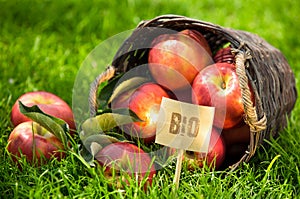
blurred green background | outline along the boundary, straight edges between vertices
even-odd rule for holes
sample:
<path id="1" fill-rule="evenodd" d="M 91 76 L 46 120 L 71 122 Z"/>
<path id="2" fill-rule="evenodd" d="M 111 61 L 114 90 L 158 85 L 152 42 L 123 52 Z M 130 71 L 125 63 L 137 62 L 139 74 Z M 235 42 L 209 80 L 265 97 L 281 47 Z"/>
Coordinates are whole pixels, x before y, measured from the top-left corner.
<path id="1" fill-rule="evenodd" d="M 142 20 L 149 19 L 162 14 L 179 14 L 236 29 L 240 29 L 256 33 L 281 50 L 286 56 L 295 71 L 298 65 L 297 58 L 300 53 L 298 35 L 300 28 L 300 21 L 298 13 L 300 6 L 294 1 L 275 2 L 270 0 L 260 1 L 200 1 L 131 1 L 55 1 L 28 1 L 0 1 L 0 38 L 1 90 L 7 94 L 12 93 L 14 100 L 21 89 L 25 90 L 42 89 L 52 91 L 62 96 L 70 102 L 69 95 L 72 89 L 74 77 L 83 60 L 93 48 L 102 41 L 120 32 L 134 28 Z M 43 80 L 47 76 L 47 81 Z"/>

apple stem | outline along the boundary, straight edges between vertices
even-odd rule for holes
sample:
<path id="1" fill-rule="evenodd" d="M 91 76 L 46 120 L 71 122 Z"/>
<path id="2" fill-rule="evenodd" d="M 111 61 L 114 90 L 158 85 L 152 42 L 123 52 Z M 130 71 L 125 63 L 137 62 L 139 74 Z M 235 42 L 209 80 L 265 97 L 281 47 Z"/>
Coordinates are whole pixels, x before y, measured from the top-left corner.
<path id="1" fill-rule="evenodd" d="M 223 81 L 222 80 L 221 88 L 225 90 L 226 88 L 226 83 Z"/>

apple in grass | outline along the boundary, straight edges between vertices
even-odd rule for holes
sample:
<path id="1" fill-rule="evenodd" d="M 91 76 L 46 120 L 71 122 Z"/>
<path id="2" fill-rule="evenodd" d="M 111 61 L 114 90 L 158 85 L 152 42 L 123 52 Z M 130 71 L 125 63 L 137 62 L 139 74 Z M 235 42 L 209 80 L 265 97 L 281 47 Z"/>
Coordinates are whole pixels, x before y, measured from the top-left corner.
<path id="1" fill-rule="evenodd" d="M 116 142 L 106 146 L 102 149 L 95 155 L 95 159 L 98 161 L 101 166 L 105 167 L 104 173 L 106 177 L 111 178 L 116 177 L 113 179 L 114 184 L 116 184 L 118 188 L 122 188 L 125 184 L 129 184 L 129 180 L 125 178 L 123 174 L 128 174 L 128 178 L 137 179 L 139 183 L 145 180 L 144 189 L 152 185 L 152 180 L 156 172 L 155 167 L 149 155 L 140 148 L 133 144 L 128 142 Z M 114 180 L 122 178 L 121 179 L 122 182 Z"/>
<path id="2" fill-rule="evenodd" d="M 195 78 L 192 85 L 192 100 L 194 104 L 209 106 L 215 107 L 215 114 L 214 125 L 221 129 L 228 129 L 233 127 L 241 123 L 243 119 L 244 112 L 244 108 L 238 77 L 236 73 L 236 69 L 235 65 L 227 63 L 217 63 L 209 66 L 202 70 Z M 254 95 L 252 93 L 252 100 Z"/>
<path id="3" fill-rule="evenodd" d="M 36 105 L 45 113 L 52 116 L 59 118 L 63 120 L 68 124 L 70 128 L 72 134 L 72 129 L 74 132 L 76 128 L 72 111 L 69 105 L 63 100 L 59 97 L 54 94 L 44 91 L 35 91 L 31 92 L 28 92 L 22 95 L 17 99 L 12 108 L 11 115 L 11 120 L 14 126 L 16 126 L 21 123 L 26 121 L 30 121 L 30 119 L 21 113 L 19 107 L 19 101 L 20 101 L 26 106 L 31 106 Z"/>
<path id="4" fill-rule="evenodd" d="M 57 158 L 59 160 L 65 156 L 63 143 L 53 134 L 37 123 L 32 121 L 27 121 L 22 123 L 21 123 L 14 128 L 10 135 L 8 139 L 8 144 L 7 149 L 9 153 L 13 155 L 12 159 L 16 162 L 18 161 L 17 157 L 21 157 L 21 155 L 24 155 L 27 161 L 32 164 L 36 164 L 40 165 L 44 163 L 53 158 Z"/>
<path id="5" fill-rule="evenodd" d="M 157 83 L 171 90 L 182 89 L 191 84 L 193 80 L 200 70 L 209 65 L 213 63 L 210 47 L 202 34 L 196 31 L 188 30 L 184 30 L 175 34 L 164 34 L 157 37 L 152 42 L 148 57 L 148 66 L 151 74 Z"/>
<path id="6" fill-rule="evenodd" d="M 226 152 L 226 148 L 224 140 L 222 136 L 217 128 L 212 128 L 212 130 L 208 149 L 208 153 L 195 152 L 191 151 L 186 151 L 184 155 L 184 161 L 187 161 L 189 169 L 193 169 L 199 167 L 203 167 L 204 163 L 205 164 L 211 168 L 217 169 L 221 166 L 225 159 Z"/>
<path id="7" fill-rule="evenodd" d="M 126 91 L 118 96 L 112 101 L 111 105 L 112 109 L 123 108 L 128 108 L 134 112 L 142 121 L 135 122 L 125 125 L 121 127 L 126 133 L 134 137 L 137 137 L 141 139 L 147 144 L 153 143 L 155 139 L 156 131 L 156 124 L 161 102 L 163 97 L 169 98 L 169 94 L 159 85 L 155 83 L 149 82 L 144 84 L 133 90 Z"/>

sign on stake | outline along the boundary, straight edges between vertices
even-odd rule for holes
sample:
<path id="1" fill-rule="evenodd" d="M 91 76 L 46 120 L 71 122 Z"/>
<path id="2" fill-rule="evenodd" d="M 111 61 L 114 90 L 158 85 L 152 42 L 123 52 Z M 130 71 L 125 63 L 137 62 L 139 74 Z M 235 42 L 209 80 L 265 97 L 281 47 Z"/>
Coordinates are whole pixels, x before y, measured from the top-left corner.
<path id="1" fill-rule="evenodd" d="M 208 152 L 210 137 L 213 123 L 215 107 L 201 106 L 178 101 L 167 98 L 163 98 L 158 116 L 155 143 L 161 144 L 169 147 L 178 149 L 178 153 L 175 174 L 173 182 L 177 189 L 179 186 L 180 174 L 182 166 L 182 161 L 185 150 L 206 153 Z"/>

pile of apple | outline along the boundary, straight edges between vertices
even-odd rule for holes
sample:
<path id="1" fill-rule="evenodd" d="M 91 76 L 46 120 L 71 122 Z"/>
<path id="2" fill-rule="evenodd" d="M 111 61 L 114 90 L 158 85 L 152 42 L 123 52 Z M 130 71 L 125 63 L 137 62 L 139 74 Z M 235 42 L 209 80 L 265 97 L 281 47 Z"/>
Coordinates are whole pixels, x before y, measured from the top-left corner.
<path id="1" fill-rule="evenodd" d="M 61 160 L 64 156 L 68 146 L 64 144 L 59 134 L 70 133 L 71 137 L 75 133 L 76 128 L 72 111 L 67 103 L 55 94 L 44 91 L 35 91 L 26 93 L 19 97 L 13 105 L 11 113 L 11 122 L 14 127 L 8 139 L 7 151 L 11 154 L 12 159 L 20 166 L 20 160 L 23 158 L 33 166 L 38 166 L 46 163 L 53 159 Z M 123 183 L 128 184 L 128 178 L 137 179 L 140 183 L 145 177 L 144 188 L 146 189 L 148 185 L 152 183 L 152 179 L 156 171 L 151 159 L 149 155 L 136 145 L 128 142 L 109 142 L 105 147 L 96 154 L 95 158 L 105 170 L 105 175 L 110 179 L 114 180 L 112 184 L 116 182 L 115 178 L 121 178 L 119 182 L 124 181 Z M 63 131 L 63 129 L 55 129 L 60 127 L 58 126 L 67 124 L 67 131 L 56 134 L 59 130 Z M 26 108 L 25 113 L 22 109 Z M 116 185 L 120 187 L 125 185 Z M 117 171 L 117 175 L 113 174 Z"/>
<path id="2" fill-rule="evenodd" d="M 198 105 L 209 106 L 215 107 L 215 114 L 210 142 L 209 150 L 207 154 L 187 151 L 184 156 L 184 160 L 193 167 L 202 167 L 204 163 L 212 168 L 219 169 L 226 161 L 232 163 L 240 158 L 249 143 L 250 133 L 249 127 L 243 122 L 244 109 L 236 68 L 234 61 L 234 56 L 231 51 L 230 44 L 217 48 L 216 52 L 212 52 L 210 47 L 204 36 L 199 31 L 187 29 L 174 34 L 166 34 L 160 35 L 153 40 L 148 55 L 148 68 L 153 78 L 151 82 L 144 83 L 135 88 L 127 90 L 112 99 L 111 106 L 112 109 L 125 108 L 129 108 L 142 120 L 121 126 L 122 131 L 126 133 L 129 137 L 134 137 L 148 145 L 154 144 L 156 132 L 156 127 L 157 117 L 163 97 L 170 98 Z M 103 152 L 103 156 L 109 155 Z"/>
<path id="3" fill-rule="evenodd" d="M 26 93 L 19 97 L 12 108 L 11 115 L 11 121 L 14 127 L 9 137 L 8 142 L 7 151 L 11 154 L 14 161 L 18 162 L 20 158 L 24 157 L 27 161 L 33 165 L 40 165 L 47 162 L 52 159 L 55 158 L 59 160 L 65 156 L 65 147 L 63 141 L 51 129 L 55 129 L 56 122 L 52 121 L 51 117 L 55 117 L 60 119 L 67 124 L 71 134 L 75 133 L 75 125 L 72 110 L 66 102 L 54 94 L 44 91 L 35 91 Z M 41 113 L 29 113 L 29 115 L 33 115 L 38 120 L 48 119 L 50 122 L 45 121 L 41 124 L 24 115 L 20 109 L 20 104 L 21 102 L 24 106 L 29 107 L 37 106 Z"/>
<path id="4" fill-rule="evenodd" d="M 131 175 L 135 175 L 141 181 L 147 175 L 150 185 L 155 172 L 155 165 L 151 164 L 151 159 L 148 154 L 143 151 L 143 145 L 148 146 L 155 145 L 156 127 L 158 115 L 161 103 L 163 97 L 205 106 L 211 106 L 215 107 L 215 114 L 208 153 L 202 153 L 186 151 L 184 155 L 184 161 L 188 163 L 188 168 L 202 167 L 207 164 L 210 168 L 218 169 L 228 162 L 232 163 L 240 158 L 245 151 L 249 143 L 250 133 L 250 128 L 243 122 L 244 108 L 233 56 L 230 46 L 223 46 L 213 53 L 208 43 L 203 35 L 199 32 L 195 30 L 184 30 L 174 34 L 164 34 L 157 37 L 153 40 L 148 55 L 148 68 L 153 78 L 149 81 L 143 82 L 120 91 L 120 88 L 116 87 L 117 93 L 111 97 L 109 105 L 112 110 L 129 109 L 141 120 L 119 125 L 119 128 L 130 142 L 121 142 L 117 141 L 111 144 L 106 145 L 96 153 L 95 158 L 98 162 L 106 168 L 107 175 L 111 176 L 114 169 L 125 171 Z M 176 150 L 172 149 L 167 151 L 171 155 L 175 154 Z"/>

